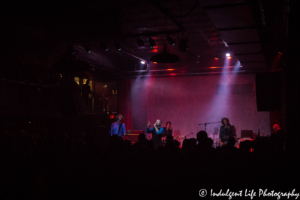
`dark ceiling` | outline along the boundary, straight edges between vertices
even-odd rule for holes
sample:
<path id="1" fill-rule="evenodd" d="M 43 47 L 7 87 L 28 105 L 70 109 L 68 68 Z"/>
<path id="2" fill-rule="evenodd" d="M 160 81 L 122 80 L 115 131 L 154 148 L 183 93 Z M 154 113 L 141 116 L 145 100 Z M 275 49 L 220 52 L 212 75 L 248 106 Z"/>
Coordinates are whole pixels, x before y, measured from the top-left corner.
<path id="1" fill-rule="evenodd" d="M 24 48 L 29 48 L 62 58 L 65 54 L 68 45 L 73 45 L 75 51 L 76 59 L 86 61 L 93 67 L 89 71 L 100 79 L 106 77 L 104 70 L 114 77 L 153 76 L 178 75 L 212 74 L 222 72 L 226 53 L 230 51 L 231 55 L 229 66 L 234 66 L 239 60 L 241 64 L 240 73 L 252 73 L 279 70 L 283 67 L 279 65 L 274 66 L 274 60 L 279 52 L 285 52 L 287 39 L 287 10 L 288 4 L 283 0 L 268 1 L 264 0 L 256 0 L 252 1 L 246 0 L 168 0 L 164 1 L 154 0 L 112 0 L 103 2 L 90 0 L 84 1 L 76 1 L 70 4 L 54 0 L 37 3 L 21 2 L 2 2 L 0 20 L 3 28 L 2 35 L 2 49 L 12 44 Z M 161 52 L 165 45 L 170 53 L 180 56 L 180 62 L 165 64 L 150 62 L 151 56 Z M 188 40 L 189 47 L 185 50 L 179 50 L 179 42 L 184 38 Z M 142 60 L 147 61 L 148 67 L 146 71 L 140 71 Z M 167 39 L 167 34 L 175 40 L 175 46 L 170 46 Z M 151 48 L 148 41 L 151 36 L 156 43 L 155 48 Z M 144 41 L 144 46 L 139 46 L 137 42 L 138 38 Z M 121 51 L 116 50 L 115 43 L 121 44 Z M 85 52 L 84 45 L 86 45 L 91 49 L 90 53 Z M 108 51 L 104 51 L 103 44 L 109 47 Z"/>

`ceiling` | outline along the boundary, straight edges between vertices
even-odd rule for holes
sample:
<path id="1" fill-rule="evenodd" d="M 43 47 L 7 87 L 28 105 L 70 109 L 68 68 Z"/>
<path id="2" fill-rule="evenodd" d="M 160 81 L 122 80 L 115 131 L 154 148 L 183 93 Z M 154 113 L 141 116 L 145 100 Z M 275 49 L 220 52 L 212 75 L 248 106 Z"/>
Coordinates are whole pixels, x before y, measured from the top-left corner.
<path id="1" fill-rule="evenodd" d="M 62 58 L 65 54 L 68 45 L 73 45 L 75 52 L 76 59 L 88 62 L 93 67 L 88 72 L 98 79 L 143 76 L 193 75 L 206 74 L 214 74 L 222 72 L 226 58 L 225 54 L 229 52 L 232 56 L 228 64 L 229 68 L 240 62 L 239 73 L 254 73 L 278 70 L 282 68 L 279 64 L 275 66 L 273 61 L 279 52 L 285 52 L 287 36 L 287 3 L 283 0 L 272 1 L 258 0 L 253 1 L 247 0 L 168 0 L 164 1 L 154 0 L 112 0 L 103 2 L 91 0 L 83 1 L 76 1 L 71 4 L 53 0 L 33 3 L 19 1 L 9 2 L 2 2 L 0 18 L 1 25 L 4 29 L 1 34 L 4 46 L 14 45 L 32 49 Z M 149 58 L 163 50 L 165 45 L 169 52 L 179 56 L 180 62 L 164 64 L 151 62 Z M 185 51 L 179 50 L 179 44 L 182 38 L 188 39 L 188 47 Z M 167 34 L 175 40 L 175 46 L 170 46 L 167 39 Z M 156 43 L 155 48 L 151 48 L 148 41 L 151 36 Z M 141 61 L 146 61 L 147 70 L 143 71 Z M 121 51 L 116 50 L 115 43 L 121 44 Z M 137 39 L 143 40 L 144 45 L 138 46 Z M 85 52 L 84 45 L 91 49 L 90 53 Z M 108 46 L 108 51 L 104 50 L 103 45 Z M 1 52 L 7 53 L 3 47 Z"/>

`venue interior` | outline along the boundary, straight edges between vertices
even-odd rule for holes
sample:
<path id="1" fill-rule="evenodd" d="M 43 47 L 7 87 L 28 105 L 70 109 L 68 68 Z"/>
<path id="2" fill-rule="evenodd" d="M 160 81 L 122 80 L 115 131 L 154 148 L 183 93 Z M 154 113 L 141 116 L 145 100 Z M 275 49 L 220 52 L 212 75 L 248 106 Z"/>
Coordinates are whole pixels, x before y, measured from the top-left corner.
<path id="1" fill-rule="evenodd" d="M 299 24 L 296 0 L 120 0 L 100 1 L 92 0 L 65 2 L 56 0 L 36 2 L 18 1 L 1 1 L 0 90 L 0 199 L 50 199 L 136 197 L 140 199 L 193 198 L 210 197 L 239 198 L 243 197 L 250 198 L 250 189 L 254 197 L 285 198 L 290 194 L 292 199 L 299 196 L 297 185 L 299 178 L 299 134 L 298 125 L 300 120 L 299 43 Z M 234 133 L 222 141 L 223 130 L 229 127 L 233 127 Z M 121 114 L 121 125 L 117 120 Z"/>

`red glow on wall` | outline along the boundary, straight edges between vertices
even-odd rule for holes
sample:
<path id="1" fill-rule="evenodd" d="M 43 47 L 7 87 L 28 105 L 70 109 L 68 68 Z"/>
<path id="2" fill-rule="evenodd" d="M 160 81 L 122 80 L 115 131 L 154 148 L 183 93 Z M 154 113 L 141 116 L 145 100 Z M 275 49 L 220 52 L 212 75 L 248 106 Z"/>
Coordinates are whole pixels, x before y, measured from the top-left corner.
<path id="1" fill-rule="evenodd" d="M 282 54 L 282 52 L 277 52 L 280 54 Z"/>
<path id="2" fill-rule="evenodd" d="M 181 70 L 180 73 L 186 73 L 186 70 Z"/>
<path id="3" fill-rule="evenodd" d="M 114 119 L 114 115 L 110 115 L 110 119 Z"/>

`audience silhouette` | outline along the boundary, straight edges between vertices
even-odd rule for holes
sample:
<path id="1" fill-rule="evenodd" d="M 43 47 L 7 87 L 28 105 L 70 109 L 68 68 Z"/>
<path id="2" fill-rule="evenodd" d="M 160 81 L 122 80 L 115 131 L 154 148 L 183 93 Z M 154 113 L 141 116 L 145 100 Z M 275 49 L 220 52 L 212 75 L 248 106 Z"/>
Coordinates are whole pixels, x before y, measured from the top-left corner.
<path id="1" fill-rule="evenodd" d="M 225 147 L 213 148 L 213 140 L 208 138 L 206 131 L 199 131 L 196 138 L 187 139 L 183 140 L 182 149 L 178 148 L 180 143 L 171 136 L 166 137 L 166 144 L 154 150 L 154 142 L 145 138 L 145 134 L 140 134 L 137 142 L 133 144 L 128 140 L 124 140 L 116 135 L 110 136 L 109 144 L 102 147 L 96 137 L 90 133 L 71 134 L 67 132 L 65 128 L 52 133 L 50 129 L 46 129 L 47 123 L 43 122 L 35 135 L 23 129 L 16 133 L 3 133 L 0 137 L 0 152 L 1 160 L 0 171 L 1 199 L 22 199 L 26 198 L 33 199 L 82 198 L 86 199 L 103 197 L 107 195 L 111 198 L 119 196 L 131 196 L 143 199 L 164 198 L 187 198 L 198 195 L 197 191 L 203 188 L 212 189 L 226 187 L 232 190 L 261 187 L 266 187 L 270 190 L 285 182 L 285 188 L 293 188 L 297 182 L 298 174 L 289 169 L 288 163 L 292 163 L 293 169 L 299 167 L 298 162 L 293 162 L 294 158 L 286 155 L 281 144 L 273 135 L 269 138 L 261 137 L 253 141 L 245 141 L 240 143 L 239 148 L 235 147 L 236 142 L 235 138 L 229 138 Z"/>

